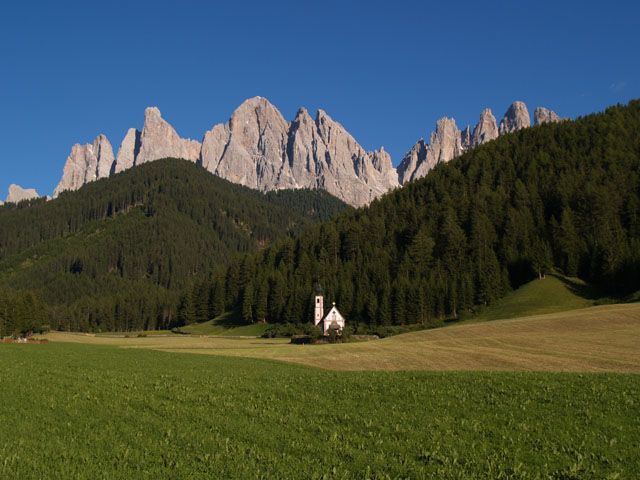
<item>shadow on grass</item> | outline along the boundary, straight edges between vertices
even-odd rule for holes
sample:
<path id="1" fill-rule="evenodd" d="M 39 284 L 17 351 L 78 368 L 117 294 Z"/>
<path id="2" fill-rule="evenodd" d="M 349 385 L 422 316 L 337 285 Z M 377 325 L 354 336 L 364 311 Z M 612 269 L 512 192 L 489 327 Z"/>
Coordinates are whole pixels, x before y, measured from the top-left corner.
<path id="1" fill-rule="evenodd" d="M 576 281 L 568 277 L 554 273 L 548 274 L 561 282 L 562 282 L 569 291 L 575 295 L 585 299 L 594 301 L 594 302 L 603 298 L 603 293 L 599 288 L 593 285 Z"/>
<path id="2" fill-rule="evenodd" d="M 250 325 L 250 323 L 246 322 L 242 317 L 239 311 L 230 311 L 223 314 L 217 317 L 213 321 L 213 325 L 220 326 L 226 329 L 230 329 L 236 327 Z"/>

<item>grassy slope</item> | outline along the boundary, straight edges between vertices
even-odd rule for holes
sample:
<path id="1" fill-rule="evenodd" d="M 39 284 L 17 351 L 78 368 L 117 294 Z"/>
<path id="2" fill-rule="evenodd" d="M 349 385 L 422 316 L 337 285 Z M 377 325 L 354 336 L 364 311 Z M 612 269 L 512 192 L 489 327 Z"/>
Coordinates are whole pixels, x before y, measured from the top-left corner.
<path id="1" fill-rule="evenodd" d="M 221 336 L 261 336 L 269 326 L 262 323 L 246 324 L 237 312 L 227 312 L 207 322 L 197 323 L 181 327 L 179 331 L 194 335 Z"/>
<path id="2" fill-rule="evenodd" d="M 150 338 L 102 338 L 52 333 L 48 336 L 52 341 L 106 344 L 167 351 L 264 358 L 338 370 L 439 370 L 609 372 L 640 373 L 640 303 L 592 307 L 568 312 L 489 322 L 464 324 L 406 334 L 371 342 L 330 345 L 301 346 L 288 344 L 284 339 L 258 339 L 238 340 L 219 338 L 196 338 L 188 336 Z"/>
<path id="3" fill-rule="evenodd" d="M 441 479 L 480 478 L 529 479 L 550 478 L 640 478 L 637 446 L 640 442 L 639 375 L 601 375 L 453 372 L 333 372 L 271 362 L 197 355 L 172 355 L 160 352 L 65 344 L 32 345 L 0 344 L 0 426 L 0 478 L 43 478 L 437 478 Z M 226 339 L 227 343 L 243 344 L 250 341 Z"/>
<path id="4" fill-rule="evenodd" d="M 567 277 L 553 273 L 542 280 L 535 280 L 526 284 L 506 296 L 468 321 L 482 321 L 512 318 L 568 311 L 588 307 L 594 305 L 593 293 L 590 287 L 580 279 Z"/>

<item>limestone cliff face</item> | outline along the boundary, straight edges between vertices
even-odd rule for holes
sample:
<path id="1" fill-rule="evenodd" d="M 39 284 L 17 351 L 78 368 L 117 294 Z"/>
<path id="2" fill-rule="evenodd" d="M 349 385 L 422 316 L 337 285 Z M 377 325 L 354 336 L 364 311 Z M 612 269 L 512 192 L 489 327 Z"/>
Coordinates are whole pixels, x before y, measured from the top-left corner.
<path id="1" fill-rule="evenodd" d="M 415 173 L 419 165 L 422 165 L 425 161 L 429 146 L 425 143 L 424 139 L 420 139 L 403 158 L 397 169 L 398 173 L 399 184 L 403 184 L 416 178 Z"/>
<path id="2" fill-rule="evenodd" d="M 289 125 L 278 110 L 265 99 L 260 96 L 247 100 L 236 109 L 225 127 L 214 127 L 208 143 L 210 147 L 214 144 L 213 139 L 218 131 L 228 136 L 221 156 L 217 160 L 210 154 L 206 162 L 210 165 L 216 165 L 216 169 L 211 171 L 221 177 L 233 182 L 264 191 L 279 188 L 278 177 L 286 160 L 285 155 Z M 219 144 L 212 148 L 211 152 L 218 152 L 223 145 Z M 201 163 L 205 163 L 204 155 Z"/>
<path id="3" fill-rule="evenodd" d="M 454 119 L 444 117 L 436 123 L 436 131 L 431 134 L 430 144 L 426 145 L 422 139 L 420 140 L 404 158 L 398 167 L 398 176 L 401 183 L 423 177 L 430 170 L 438 164 L 442 162 L 447 162 L 453 158 L 460 155 L 464 152 L 462 133 L 457 127 Z M 465 131 L 465 143 L 468 143 L 468 127 Z"/>
<path id="4" fill-rule="evenodd" d="M 62 191 L 69 190 L 76 190 L 85 184 L 92 181 L 110 176 L 113 165 L 115 161 L 112 148 L 107 138 L 103 135 L 99 135 L 96 139 L 93 144 L 82 145 L 78 144 L 74 145 L 65 165 L 62 178 L 60 182 L 54 191 L 54 197 L 57 197 Z"/>
<path id="5" fill-rule="evenodd" d="M 23 200 L 27 200 L 40 197 L 39 196 L 35 189 L 24 189 L 18 185 L 14 184 L 11 184 L 8 191 L 8 195 L 6 199 L 6 203 L 17 203 Z"/>
<path id="6" fill-rule="evenodd" d="M 389 190 L 398 186 L 397 178 L 388 155 L 382 148 L 375 152 L 366 152 L 345 129 L 322 110 L 318 110 L 314 122 L 304 121 L 304 127 L 292 131 L 290 139 L 295 147 L 290 158 L 293 172 L 303 171 L 303 177 L 309 178 L 314 171 L 316 175 L 316 180 L 311 179 L 301 186 L 319 187 L 355 206 L 362 206 Z"/>
<path id="7" fill-rule="evenodd" d="M 277 109 L 264 98 L 256 97 L 244 102 L 234 113 L 226 125 L 216 125 L 204 135 L 200 161 L 206 169 L 225 179 L 264 191 L 288 188 L 323 188 L 350 204 L 360 206 L 399 184 L 388 153 L 383 150 L 367 153 L 340 124 L 334 121 L 324 111 L 319 110 L 314 121 L 303 107 L 299 110 L 293 122 L 288 123 Z"/>
<path id="8" fill-rule="evenodd" d="M 479 122 L 474 128 L 470 146 L 477 146 L 497 138 L 499 134 L 495 118 L 492 113 L 491 109 L 486 108 L 481 114 Z"/>
<path id="9" fill-rule="evenodd" d="M 516 131 L 531 126 L 529 113 L 526 106 L 523 102 L 515 101 L 509 108 L 505 114 L 503 119 L 500 124 L 499 130 L 499 134 L 502 135 Z"/>
<path id="10" fill-rule="evenodd" d="M 461 146 L 463 151 L 465 151 L 471 147 L 472 143 L 472 135 L 469 124 L 465 129 L 461 131 Z"/>
<path id="11" fill-rule="evenodd" d="M 141 132 L 134 128 L 130 128 L 124 138 L 119 148 L 114 168 L 112 173 L 119 173 L 134 166 L 136 158 L 140 150 L 140 142 Z"/>
<path id="12" fill-rule="evenodd" d="M 140 138 L 140 148 L 139 152 L 135 158 L 136 165 L 159 159 L 168 157 L 179 158 L 189 160 L 194 162 L 198 160 L 200 155 L 200 146 L 199 142 L 188 139 L 181 139 L 172 126 L 163 119 L 159 110 L 157 107 L 150 107 L 145 110 L 145 119 L 143 129 Z"/>

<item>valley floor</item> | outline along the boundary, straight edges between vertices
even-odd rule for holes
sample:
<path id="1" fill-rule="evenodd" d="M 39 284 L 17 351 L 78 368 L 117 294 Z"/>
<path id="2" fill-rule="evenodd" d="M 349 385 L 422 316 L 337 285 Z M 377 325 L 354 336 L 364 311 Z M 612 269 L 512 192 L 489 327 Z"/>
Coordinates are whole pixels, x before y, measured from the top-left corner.
<path id="1" fill-rule="evenodd" d="M 46 336 L 50 341 L 110 345 L 131 348 L 151 349 L 179 353 L 192 353 L 270 359 L 335 370 L 418 370 L 572 372 L 603 372 L 640 373 L 640 303 L 599 306 L 559 313 L 460 325 L 416 332 L 369 342 L 332 345 L 290 345 L 287 339 L 239 339 L 179 335 L 167 337 L 125 338 L 112 338 L 54 332 Z"/>
<path id="2" fill-rule="evenodd" d="M 389 478 L 488 479 L 569 479 L 640 478 L 640 462 L 636 456 L 640 440 L 640 304 L 611 305 L 517 319 L 465 324 L 407 334 L 376 341 L 337 345 L 289 345 L 285 339 L 245 339 L 180 335 L 121 338 L 52 332 L 48 344 L 0 344 L 0 477 L 10 479 L 41 478 L 234 478 L 385 479 Z"/>

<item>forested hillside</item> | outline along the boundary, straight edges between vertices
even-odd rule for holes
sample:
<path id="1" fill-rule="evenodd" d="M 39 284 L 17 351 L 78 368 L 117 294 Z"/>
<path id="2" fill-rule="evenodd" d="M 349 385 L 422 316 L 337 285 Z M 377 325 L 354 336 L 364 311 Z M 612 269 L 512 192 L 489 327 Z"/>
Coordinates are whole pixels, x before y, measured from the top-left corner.
<path id="1" fill-rule="evenodd" d="M 331 221 L 314 226 L 308 217 L 324 221 L 345 206 L 322 192 L 279 192 L 266 195 L 225 182 L 184 161 L 155 161 L 112 178 L 89 184 L 78 192 L 63 194 L 56 201 L 0 207 L 0 283 L 5 289 L 0 316 L 16 318 L 45 301 L 49 323 L 56 328 L 94 330 L 126 330 L 169 327 L 205 320 L 234 308 L 250 321 L 310 323 L 314 281 L 322 283 L 327 304 L 333 300 L 352 326 L 370 327 L 409 323 L 438 324 L 445 318 L 495 301 L 513 288 L 554 268 L 599 285 L 613 296 L 640 288 L 640 100 L 570 122 L 544 124 L 498 138 L 432 170 L 426 177 L 374 201 L 368 208 L 346 210 Z"/>
<path id="2" fill-rule="evenodd" d="M 553 267 L 606 288 L 613 295 L 640 288 L 640 101 L 633 101 L 627 106 L 610 107 L 607 111 L 570 122 L 544 124 L 501 137 L 431 171 L 426 177 L 374 201 L 369 207 L 345 212 L 336 219 L 318 226 L 258 254 L 239 258 L 225 271 L 200 284 L 183 296 L 183 318 L 193 321 L 193 305 L 217 305 L 209 314 L 225 308 L 241 310 L 246 319 L 299 323 L 311 321 L 313 283 L 318 280 L 325 290 L 325 301 L 334 301 L 351 324 L 382 325 L 413 323 L 437 324 L 446 316 L 453 316 L 476 305 L 490 304 L 516 286 L 543 275 Z"/>
<path id="3" fill-rule="evenodd" d="M 22 298 L 44 300 L 51 308 L 51 323 L 53 327 L 79 329 L 120 329 L 168 327 L 175 324 L 176 297 L 173 293 L 189 284 L 195 276 L 229 265 L 235 255 L 259 251 L 278 239 L 291 237 L 316 221 L 327 220 L 347 205 L 323 191 L 304 190 L 264 194 L 226 181 L 189 162 L 168 159 L 149 163 L 110 178 L 90 183 L 76 192 L 65 192 L 56 200 L 46 202 L 39 200 L 0 207 L 0 283 L 7 292 L 5 305 L 12 304 L 15 311 Z"/>

